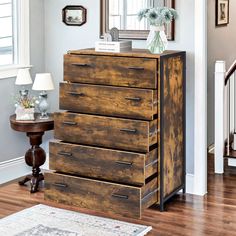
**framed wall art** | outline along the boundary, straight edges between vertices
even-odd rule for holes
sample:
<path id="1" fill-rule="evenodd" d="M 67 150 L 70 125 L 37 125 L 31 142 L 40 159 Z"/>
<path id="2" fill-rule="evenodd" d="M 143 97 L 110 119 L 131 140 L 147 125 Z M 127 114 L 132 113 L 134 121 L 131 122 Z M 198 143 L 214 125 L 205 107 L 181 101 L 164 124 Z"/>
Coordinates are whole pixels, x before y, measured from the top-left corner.
<path id="1" fill-rule="evenodd" d="M 66 25 L 73 26 L 80 26 L 86 23 L 87 19 L 87 11 L 83 6 L 77 5 L 79 6 L 73 5 L 69 5 L 64 8 L 63 7 L 62 14 L 62 20 Z"/>
<path id="2" fill-rule="evenodd" d="M 229 0 L 216 0 L 216 26 L 226 26 L 229 22 Z"/>

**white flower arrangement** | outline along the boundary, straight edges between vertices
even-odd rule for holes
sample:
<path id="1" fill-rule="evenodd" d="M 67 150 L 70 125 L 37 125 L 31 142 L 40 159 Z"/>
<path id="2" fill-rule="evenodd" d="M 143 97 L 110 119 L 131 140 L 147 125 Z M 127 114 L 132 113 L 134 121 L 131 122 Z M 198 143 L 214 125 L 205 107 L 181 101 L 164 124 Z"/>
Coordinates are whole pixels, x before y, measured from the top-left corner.
<path id="1" fill-rule="evenodd" d="M 138 18 L 140 22 L 143 18 L 146 18 L 150 24 L 150 25 L 155 26 L 161 26 L 167 23 L 169 23 L 173 20 L 177 18 L 178 15 L 176 10 L 172 8 L 164 7 L 158 7 L 154 8 L 147 8 L 143 9 L 138 12 Z"/>
<path id="2" fill-rule="evenodd" d="M 27 97 L 17 96 L 15 97 L 14 98 L 15 107 L 18 107 L 19 106 L 26 109 L 29 108 L 34 108 L 35 106 L 36 101 L 36 97 L 26 96 Z"/>

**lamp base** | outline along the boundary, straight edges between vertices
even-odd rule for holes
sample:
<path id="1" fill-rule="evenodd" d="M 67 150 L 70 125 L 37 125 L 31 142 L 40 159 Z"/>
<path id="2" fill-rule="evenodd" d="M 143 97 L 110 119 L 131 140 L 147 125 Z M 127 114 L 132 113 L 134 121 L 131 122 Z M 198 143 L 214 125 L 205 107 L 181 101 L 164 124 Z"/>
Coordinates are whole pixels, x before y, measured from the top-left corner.
<path id="1" fill-rule="evenodd" d="M 39 119 L 45 119 L 43 120 L 49 119 L 49 115 L 46 113 L 41 113 Z"/>
<path id="2" fill-rule="evenodd" d="M 47 95 L 46 91 L 42 91 L 39 96 L 40 98 L 40 100 L 38 106 L 40 113 L 41 113 L 40 118 L 41 119 L 48 119 L 49 117 L 47 113 L 47 111 L 49 107 L 49 105 L 47 101 Z"/>

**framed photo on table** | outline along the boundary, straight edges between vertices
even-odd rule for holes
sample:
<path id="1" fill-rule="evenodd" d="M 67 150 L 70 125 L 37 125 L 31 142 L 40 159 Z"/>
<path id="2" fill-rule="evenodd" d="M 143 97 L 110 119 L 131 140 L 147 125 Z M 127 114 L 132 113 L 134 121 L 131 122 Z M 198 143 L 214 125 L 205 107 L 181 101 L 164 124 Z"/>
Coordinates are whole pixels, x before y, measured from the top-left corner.
<path id="1" fill-rule="evenodd" d="M 87 19 L 87 10 L 82 6 L 69 5 L 64 8 L 63 7 L 62 14 L 62 20 L 66 25 L 75 26 L 80 26 L 86 23 Z"/>
<path id="2" fill-rule="evenodd" d="M 229 24 L 229 0 L 216 0 L 216 26 L 227 26 L 225 25 Z"/>

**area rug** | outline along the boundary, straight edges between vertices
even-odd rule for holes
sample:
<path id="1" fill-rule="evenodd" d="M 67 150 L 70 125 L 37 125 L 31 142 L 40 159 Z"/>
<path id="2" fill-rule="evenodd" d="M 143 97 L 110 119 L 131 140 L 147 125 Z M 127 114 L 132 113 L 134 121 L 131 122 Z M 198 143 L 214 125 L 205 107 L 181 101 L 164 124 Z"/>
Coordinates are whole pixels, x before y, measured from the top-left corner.
<path id="1" fill-rule="evenodd" d="M 55 208 L 40 204 L 24 210 L 4 218 L 0 220 L 0 235 L 5 236 L 144 236 L 153 228 L 146 226 L 136 224 L 132 224 L 121 221 L 114 220 L 106 218 L 98 217 L 71 211 Z"/>

